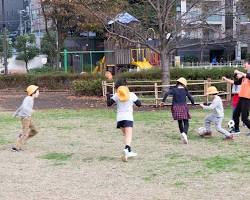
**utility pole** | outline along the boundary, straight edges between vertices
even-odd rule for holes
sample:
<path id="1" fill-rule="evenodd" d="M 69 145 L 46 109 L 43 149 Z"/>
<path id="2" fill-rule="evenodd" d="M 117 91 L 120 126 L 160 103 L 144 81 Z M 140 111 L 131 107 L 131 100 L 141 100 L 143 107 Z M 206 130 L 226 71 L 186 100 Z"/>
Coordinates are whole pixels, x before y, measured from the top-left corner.
<path id="1" fill-rule="evenodd" d="M 2 16 L 3 24 L 3 30 L 4 34 L 3 43 L 4 59 L 4 62 L 5 74 L 8 74 L 8 70 L 7 55 L 7 32 L 6 28 L 5 15 L 5 11 L 4 0 L 2 0 L 2 14 L 3 18 Z"/>

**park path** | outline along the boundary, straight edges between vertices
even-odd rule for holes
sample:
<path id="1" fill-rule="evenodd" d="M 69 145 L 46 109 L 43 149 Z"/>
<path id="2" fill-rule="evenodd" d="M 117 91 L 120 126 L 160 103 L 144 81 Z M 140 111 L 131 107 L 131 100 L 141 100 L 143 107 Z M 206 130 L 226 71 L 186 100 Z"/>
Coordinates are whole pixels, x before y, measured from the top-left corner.
<path id="1" fill-rule="evenodd" d="M 34 109 L 58 109 L 62 108 L 69 109 L 93 108 L 102 108 L 106 107 L 105 102 L 104 102 L 102 97 L 78 97 L 74 96 L 67 91 L 42 91 L 41 90 L 39 98 L 35 101 Z M 16 109 L 21 103 L 26 94 L 24 94 L 26 93 L 21 91 L 7 90 L 0 90 L 0 110 L 3 111 L 12 111 Z"/>

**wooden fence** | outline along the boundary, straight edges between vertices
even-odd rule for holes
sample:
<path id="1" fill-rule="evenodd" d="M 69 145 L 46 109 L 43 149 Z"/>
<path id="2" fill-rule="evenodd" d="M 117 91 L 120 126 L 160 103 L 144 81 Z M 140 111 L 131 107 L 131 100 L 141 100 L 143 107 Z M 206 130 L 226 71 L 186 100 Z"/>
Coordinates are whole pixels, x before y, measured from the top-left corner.
<path id="1" fill-rule="evenodd" d="M 158 81 L 128 81 L 128 86 L 131 92 L 133 92 L 138 95 L 145 105 L 154 105 L 158 107 L 160 102 L 161 102 L 163 95 L 163 88 L 168 88 L 175 85 L 176 84 L 166 85 L 162 85 L 160 80 Z M 208 80 L 188 80 L 188 88 L 196 87 L 199 89 L 189 89 L 189 91 L 195 99 L 195 103 L 197 104 L 205 102 L 209 102 L 208 96 L 206 96 L 206 92 L 208 87 L 212 85 L 216 86 L 216 87 L 220 88 L 219 92 L 221 92 L 219 94 L 222 98 L 223 101 L 231 101 L 231 84 L 219 80 L 213 81 L 210 79 L 206 79 Z M 103 95 L 105 98 L 107 93 L 111 93 L 114 94 L 115 92 L 115 83 L 113 82 L 109 82 L 103 81 L 102 83 L 102 87 Z M 167 105 L 171 105 L 171 98 L 167 98 L 169 99 L 166 104 Z"/>

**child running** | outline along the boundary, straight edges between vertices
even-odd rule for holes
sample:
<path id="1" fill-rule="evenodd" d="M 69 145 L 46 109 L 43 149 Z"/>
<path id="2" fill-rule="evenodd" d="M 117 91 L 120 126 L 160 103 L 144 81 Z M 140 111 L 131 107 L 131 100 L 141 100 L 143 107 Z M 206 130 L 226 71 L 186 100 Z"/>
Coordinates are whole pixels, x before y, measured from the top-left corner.
<path id="1" fill-rule="evenodd" d="M 125 87 L 126 81 L 124 80 L 120 80 L 122 81 L 117 81 L 115 85 L 117 89 L 115 94 L 111 97 L 111 95 L 107 93 L 107 106 L 112 106 L 115 102 L 117 106 L 117 128 L 122 130 L 124 137 L 125 148 L 124 148 L 122 157 L 122 161 L 127 162 L 128 158 L 137 156 L 137 153 L 133 152 L 131 147 L 133 128 L 133 104 L 134 104 L 139 107 L 141 106 L 141 103 L 137 96 L 132 92 L 130 92 L 128 87 L 126 85 Z"/>
<path id="2" fill-rule="evenodd" d="M 224 111 L 222 99 L 218 96 L 218 92 L 219 93 L 216 87 L 212 86 L 207 89 L 207 94 L 205 95 L 211 95 L 213 96 L 213 100 L 211 104 L 208 106 L 201 104 L 200 105 L 203 109 L 212 110 L 214 111 L 210 114 L 206 116 L 205 121 L 205 126 L 206 130 L 204 133 L 200 134 L 201 137 L 210 136 L 212 136 L 211 128 L 210 126 L 212 122 L 214 122 L 216 127 L 216 130 L 224 135 L 224 139 L 227 140 L 232 140 L 233 138 L 233 134 L 230 133 L 226 130 L 222 128 L 222 123 L 224 116 Z"/>
<path id="3" fill-rule="evenodd" d="M 33 110 L 34 100 L 36 98 L 38 98 L 39 94 L 39 87 L 35 85 L 31 85 L 27 87 L 26 92 L 27 90 L 27 95 L 24 99 L 21 105 L 16 111 L 13 116 L 20 117 L 22 126 L 22 132 L 17 139 L 16 144 L 11 150 L 15 152 L 21 151 L 24 144 L 25 144 L 27 140 L 37 134 L 38 132 L 35 127 L 31 118 Z"/>
<path id="4" fill-rule="evenodd" d="M 189 127 L 189 119 L 191 118 L 189 113 L 189 109 L 186 100 L 186 96 L 190 100 L 192 104 L 194 104 L 194 100 L 193 98 L 187 89 L 187 80 L 182 77 L 177 80 L 177 82 L 176 86 L 170 88 L 168 92 L 166 92 L 160 105 L 161 106 L 163 106 L 166 99 L 169 95 L 173 96 L 172 103 L 171 112 L 172 110 L 172 116 L 174 120 L 178 120 L 178 124 L 180 133 L 181 134 L 181 138 L 184 144 L 188 144 L 188 140 L 187 136 Z"/>

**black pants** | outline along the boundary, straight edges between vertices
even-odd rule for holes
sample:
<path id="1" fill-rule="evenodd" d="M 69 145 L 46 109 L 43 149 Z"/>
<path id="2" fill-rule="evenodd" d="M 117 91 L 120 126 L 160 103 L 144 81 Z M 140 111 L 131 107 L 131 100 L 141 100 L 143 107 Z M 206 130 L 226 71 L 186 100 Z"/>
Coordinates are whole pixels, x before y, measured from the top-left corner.
<path id="1" fill-rule="evenodd" d="M 250 106 L 250 99 L 244 98 L 240 98 L 236 108 L 233 114 L 233 119 L 235 123 L 235 130 L 239 130 L 239 125 L 240 117 L 241 115 L 241 118 L 244 124 L 250 129 L 250 119 L 249 121 L 248 117 Z"/>
<path id="2" fill-rule="evenodd" d="M 189 125 L 189 120 L 185 119 L 183 120 L 178 120 L 178 122 L 180 133 L 186 132 L 185 133 L 187 134 L 188 133 Z"/>

